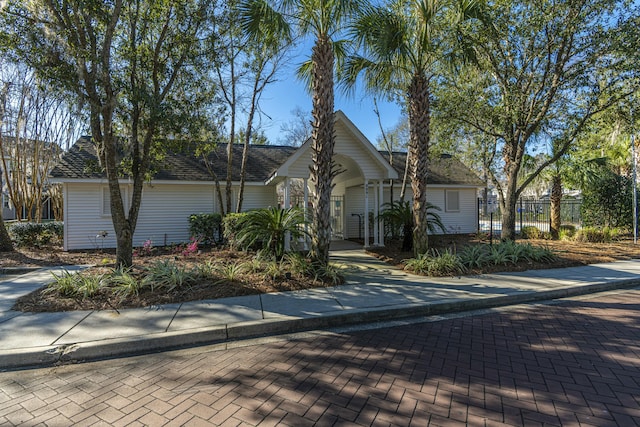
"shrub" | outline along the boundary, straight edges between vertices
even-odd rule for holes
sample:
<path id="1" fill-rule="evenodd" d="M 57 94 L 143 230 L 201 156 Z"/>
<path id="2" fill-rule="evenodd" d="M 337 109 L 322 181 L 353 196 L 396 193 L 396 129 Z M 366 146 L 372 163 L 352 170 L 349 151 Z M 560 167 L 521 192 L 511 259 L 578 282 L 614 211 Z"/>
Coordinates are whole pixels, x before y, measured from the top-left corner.
<path id="1" fill-rule="evenodd" d="M 619 229 L 613 228 L 605 227 L 601 229 L 594 227 L 584 227 L 577 231 L 574 237 L 575 240 L 580 242 L 599 243 L 607 243 L 612 241 L 616 239 L 620 233 Z"/>
<path id="2" fill-rule="evenodd" d="M 489 250 L 489 246 L 485 245 L 472 245 L 464 248 L 458 255 L 463 265 L 464 265 L 468 268 L 481 268 L 488 264 Z"/>
<path id="3" fill-rule="evenodd" d="M 236 249 L 240 248 L 237 241 L 237 234 L 241 227 L 241 220 L 247 213 L 229 213 L 222 218 L 223 237 L 230 247 Z"/>
<path id="4" fill-rule="evenodd" d="M 540 239 L 542 236 L 542 232 L 537 227 L 533 226 L 523 226 L 521 230 L 521 237 L 525 239 Z"/>
<path id="5" fill-rule="evenodd" d="M 238 222 L 239 228 L 235 235 L 237 244 L 242 248 L 249 248 L 260 244 L 263 253 L 270 257 L 274 257 L 279 260 L 284 256 L 285 250 L 285 239 L 288 232 L 293 239 L 304 236 L 306 232 L 301 226 L 305 223 L 304 214 L 302 210 L 298 208 L 281 209 L 272 207 L 272 208 L 257 209 L 247 212 Z"/>
<path id="6" fill-rule="evenodd" d="M 8 231 L 12 239 L 18 247 L 31 247 L 40 248 L 49 244 L 59 242 L 63 237 L 63 222 L 52 222 L 41 223 L 25 222 L 17 222 L 12 224 L 8 227 Z"/>
<path id="7" fill-rule="evenodd" d="M 463 265 L 468 268 L 482 268 L 488 265 L 502 265 L 511 263 L 515 264 L 522 261 L 531 262 L 550 262 L 556 259 L 556 255 L 550 249 L 532 245 L 528 243 L 522 244 L 509 241 L 494 245 L 481 245 L 469 246 L 465 248 L 460 252 L 459 257 Z"/>
<path id="8" fill-rule="evenodd" d="M 113 294 L 122 298 L 123 299 L 132 296 L 137 296 L 142 286 L 140 281 L 133 275 L 131 269 L 123 268 L 117 268 L 108 276 L 107 280 L 112 289 Z"/>
<path id="9" fill-rule="evenodd" d="M 189 225 L 190 237 L 206 245 L 213 245 L 221 241 L 221 230 L 222 218 L 220 214 L 216 213 L 211 213 L 207 214 L 202 213 L 198 214 L 193 214 L 189 216 Z"/>
<path id="10" fill-rule="evenodd" d="M 406 264 L 405 269 L 412 271 L 418 274 L 434 276 L 445 276 L 456 275 L 464 273 L 466 269 L 460 258 L 449 250 L 447 250 L 442 254 L 434 250 L 423 254 L 421 254 L 416 258 L 408 260 Z"/>
<path id="11" fill-rule="evenodd" d="M 89 298 L 93 296 L 103 288 L 107 283 L 105 275 L 94 275 L 79 273 L 71 273 L 65 270 L 61 275 L 52 274 L 55 280 L 45 289 L 45 293 L 57 293 L 62 296 L 76 298 Z"/>
<path id="12" fill-rule="evenodd" d="M 158 261 L 146 269 L 146 276 L 142 279 L 141 287 L 150 287 L 152 290 L 157 289 L 165 289 L 168 293 L 177 288 L 187 285 L 195 281 L 198 273 L 188 270 L 183 266 L 178 265 L 172 261 L 167 260 L 163 261 Z"/>
<path id="13" fill-rule="evenodd" d="M 383 211 L 380 213 L 379 218 L 385 221 L 394 238 L 401 233 L 403 237 L 403 244 L 402 249 L 406 251 L 412 250 L 413 246 L 412 238 L 413 222 L 413 218 L 412 205 L 410 201 L 393 201 L 382 204 Z M 435 234 L 439 231 L 443 233 L 447 231 L 440 216 L 434 211 L 442 211 L 439 207 L 431 203 L 427 202 L 427 229 L 430 234 Z M 370 224 L 374 223 L 370 219 Z"/>
<path id="14" fill-rule="evenodd" d="M 561 225 L 559 231 L 559 239 L 562 240 L 568 240 L 574 237 L 576 233 L 576 227 L 572 225 Z"/>

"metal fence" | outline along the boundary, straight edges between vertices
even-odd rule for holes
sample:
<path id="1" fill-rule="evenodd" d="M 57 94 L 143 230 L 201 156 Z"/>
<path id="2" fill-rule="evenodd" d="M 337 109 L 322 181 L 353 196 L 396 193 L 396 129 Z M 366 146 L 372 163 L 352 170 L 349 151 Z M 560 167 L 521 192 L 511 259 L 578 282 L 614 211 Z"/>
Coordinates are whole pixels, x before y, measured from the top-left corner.
<path id="1" fill-rule="evenodd" d="M 550 200 L 543 200 L 520 199 L 516 206 L 516 233 L 520 233 L 523 227 L 530 226 L 534 226 L 544 232 L 549 232 L 551 219 L 550 210 Z M 492 213 L 487 212 L 482 199 L 478 199 L 478 231 L 483 232 L 488 232 L 492 231 L 496 234 L 501 233 L 501 213 L 499 207 Z M 566 225 L 573 225 L 577 227 L 581 225 L 580 207 L 582 202 L 579 200 L 561 200 L 561 224 Z"/>

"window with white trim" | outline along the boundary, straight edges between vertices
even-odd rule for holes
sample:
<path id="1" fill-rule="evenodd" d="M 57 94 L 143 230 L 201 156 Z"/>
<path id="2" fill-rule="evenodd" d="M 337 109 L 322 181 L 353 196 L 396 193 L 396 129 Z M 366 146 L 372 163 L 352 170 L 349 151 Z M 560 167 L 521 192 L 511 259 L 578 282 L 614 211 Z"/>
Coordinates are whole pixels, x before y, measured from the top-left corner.
<path id="1" fill-rule="evenodd" d="M 460 212 L 460 194 L 458 190 L 445 190 L 445 212 Z"/>

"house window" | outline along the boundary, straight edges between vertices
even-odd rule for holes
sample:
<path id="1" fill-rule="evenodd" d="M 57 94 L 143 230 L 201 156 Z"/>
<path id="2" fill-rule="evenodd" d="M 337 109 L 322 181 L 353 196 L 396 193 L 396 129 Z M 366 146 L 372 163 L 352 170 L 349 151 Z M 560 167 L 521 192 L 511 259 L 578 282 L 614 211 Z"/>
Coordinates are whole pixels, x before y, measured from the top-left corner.
<path id="1" fill-rule="evenodd" d="M 102 188 L 102 195 L 101 216 L 111 216 L 110 193 L 108 185 Z M 124 201 L 124 206 L 125 212 L 128 208 L 127 204 L 128 196 L 127 188 L 122 188 L 121 186 L 120 192 L 121 190 L 121 195 Z"/>
<path id="2" fill-rule="evenodd" d="M 460 212 L 460 202 L 459 191 L 455 190 L 445 190 L 445 212 Z"/>
<path id="3" fill-rule="evenodd" d="M 2 194 L 2 204 L 3 208 L 8 209 L 10 209 L 11 208 L 10 203 L 10 198 L 8 195 L 4 194 Z"/>

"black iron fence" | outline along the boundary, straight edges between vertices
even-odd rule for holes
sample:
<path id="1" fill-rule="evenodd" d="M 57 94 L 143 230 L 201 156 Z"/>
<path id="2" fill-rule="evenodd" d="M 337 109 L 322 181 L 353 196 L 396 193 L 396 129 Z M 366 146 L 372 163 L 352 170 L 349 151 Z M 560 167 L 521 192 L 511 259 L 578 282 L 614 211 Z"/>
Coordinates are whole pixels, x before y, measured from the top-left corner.
<path id="1" fill-rule="evenodd" d="M 550 228 L 551 215 L 550 214 L 550 200 L 542 200 L 520 199 L 516 206 L 516 232 L 519 234 L 523 227 L 529 226 L 533 226 L 544 232 L 548 232 Z M 478 231 L 483 232 L 488 232 L 492 231 L 496 234 L 501 233 L 501 214 L 499 206 L 491 212 L 491 205 L 486 209 L 482 199 L 478 199 Z M 577 227 L 581 225 L 580 207 L 582 202 L 579 200 L 561 200 L 561 223 L 564 225 L 573 225 Z"/>

